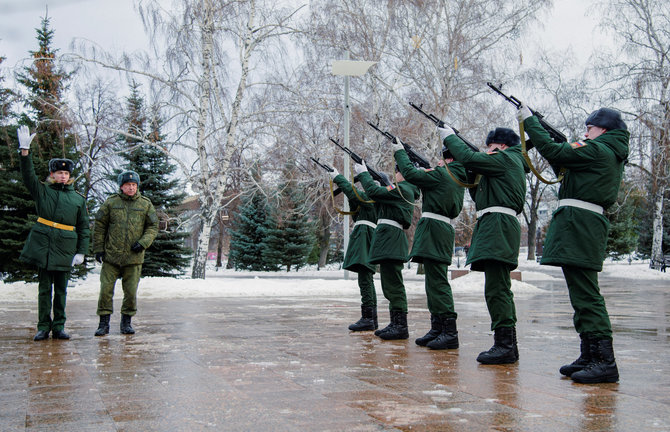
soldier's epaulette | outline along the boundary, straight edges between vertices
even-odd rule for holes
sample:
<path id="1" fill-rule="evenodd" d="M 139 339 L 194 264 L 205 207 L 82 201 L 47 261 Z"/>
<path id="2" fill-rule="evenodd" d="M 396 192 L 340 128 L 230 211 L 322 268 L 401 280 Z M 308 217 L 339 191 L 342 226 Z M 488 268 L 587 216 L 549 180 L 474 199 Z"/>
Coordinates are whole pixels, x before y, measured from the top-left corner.
<path id="1" fill-rule="evenodd" d="M 140 198 L 149 202 L 150 203 L 151 203 L 150 199 L 146 197 L 145 197 L 143 194 Z"/>

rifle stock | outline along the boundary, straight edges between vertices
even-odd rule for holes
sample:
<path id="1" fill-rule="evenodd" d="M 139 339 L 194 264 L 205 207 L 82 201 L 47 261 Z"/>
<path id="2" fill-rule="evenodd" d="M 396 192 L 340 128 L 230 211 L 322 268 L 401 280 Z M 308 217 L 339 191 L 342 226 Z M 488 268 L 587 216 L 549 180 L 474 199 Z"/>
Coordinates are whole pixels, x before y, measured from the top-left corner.
<path id="1" fill-rule="evenodd" d="M 377 172 L 374 168 L 367 164 L 366 164 L 368 171 L 374 180 L 378 181 L 382 186 L 388 186 L 392 184 L 390 180 L 385 174 Z M 363 159 L 358 155 L 351 150 L 339 144 L 339 142 L 331 137 L 329 137 L 330 141 L 332 142 L 350 156 L 352 160 L 358 164 L 363 164 Z"/>

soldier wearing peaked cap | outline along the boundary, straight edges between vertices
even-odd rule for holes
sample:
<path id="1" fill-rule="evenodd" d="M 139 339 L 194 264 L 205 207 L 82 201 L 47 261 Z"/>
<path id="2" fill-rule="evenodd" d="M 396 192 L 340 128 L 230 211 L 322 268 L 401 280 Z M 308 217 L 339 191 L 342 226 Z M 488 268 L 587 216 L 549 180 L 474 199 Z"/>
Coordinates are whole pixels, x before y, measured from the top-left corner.
<path id="1" fill-rule="evenodd" d="M 86 199 L 74 190 L 71 175 L 75 165 L 70 159 L 52 159 L 49 163 L 50 174 L 44 184 L 37 179 L 29 152 L 30 146 L 35 134 L 30 134 L 28 127 L 22 125 L 17 131 L 21 156 L 20 165 L 23 181 L 35 202 L 38 218 L 30 233 L 20 256 L 21 261 L 35 265 L 38 269 L 38 326 L 34 341 L 46 340 L 51 332 L 53 339 L 67 339 L 71 338 L 64 330 L 66 319 L 65 315 L 67 287 L 71 268 L 84 262 L 85 255 L 88 250 L 90 233 Z"/>
<path id="2" fill-rule="evenodd" d="M 139 192 L 140 178 L 135 171 L 124 171 L 118 175 L 117 180 L 120 191 L 109 197 L 97 212 L 94 230 L 94 251 L 96 260 L 102 264 L 100 276 L 100 291 L 97 312 L 100 318 L 99 326 L 95 333 L 96 336 L 103 336 L 109 333 L 110 316 L 113 311 L 113 297 L 116 280 L 121 278 L 124 295 L 121 311 L 120 333 L 133 335 L 135 331 L 131 325 L 131 319 L 137 312 L 137 291 L 144 259 L 144 252 L 153 242 L 158 232 L 158 220 L 155 209 L 150 200 Z"/>
<path id="3" fill-rule="evenodd" d="M 479 354 L 477 361 L 483 364 L 504 364 L 516 362 L 519 358 L 516 334 L 516 313 L 511 286 L 510 272 L 517 267 L 521 233 L 520 224 L 516 216 L 522 211 L 525 202 L 526 184 L 525 174 L 527 168 L 522 155 L 519 136 L 509 128 L 497 128 L 489 133 L 486 140 L 488 152 L 476 152 L 469 148 L 454 132 L 450 127 L 437 128 L 442 141 L 456 160 L 462 163 L 466 169 L 481 175 L 478 185 L 474 188 L 469 189 L 477 210 L 477 222 L 473 233 L 466 264 L 471 264 L 472 271 L 483 271 L 485 275 L 485 297 L 491 320 L 491 328 L 494 332 L 494 344 L 490 349 Z"/>
<path id="4" fill-rule="evenodd" d="M 541 264 L 561 267 L 567 284 L 570 300 L 574 310 L 573 323 L 581 339 L 579 359 L 560 368 L 560 373 L 580 383 L 616 382 L 619 376 L 612 345 L 612 329 L 605 302 L 598 285 L 598 273 L 602 270 L 609 227 L 609 223 L 603 212 L 616 201 L 623 174 L 624 164 L 629 152 L 629 132 L 618 111 L 608 108 L 600 108 L 587 116 L 585 139 L 570 143 L 554 143 L 528 108 L 522 105 L 518 112 L 518 117 L 537 150 L 552 166 L 565 168 L 566 172 L 560 187 L 558 207 L 554 213 L 547 232 Z"/>

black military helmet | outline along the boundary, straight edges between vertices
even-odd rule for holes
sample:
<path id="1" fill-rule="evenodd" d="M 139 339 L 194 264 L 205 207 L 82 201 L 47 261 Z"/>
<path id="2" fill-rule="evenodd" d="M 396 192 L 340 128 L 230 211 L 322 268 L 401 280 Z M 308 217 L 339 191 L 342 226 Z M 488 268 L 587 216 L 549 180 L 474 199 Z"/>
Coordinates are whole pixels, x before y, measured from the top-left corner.
<path id="1" fill-rule="evenodd" d="M 54 158 L 49 161 L 49 171 L 52 173 L 58 171 L 67 171 L 72 174 L 74 167 L 74 162 L 69 159 Z"/>
<path id="2" fill-rule="evenodd" d="M 486 144 L 487 146 L 492 143 L 506 144 L 509 147 L 520 145 L 520 137 L 512 129 L 499 127 L 492 131 L 490 131 L 486 139 Z"/>
<path id="3" fill-rule="evenodd" d="M 122 172 L 118 175 L 117 180 L 118 185 L 120 188 L 123 184 L 131 182 L 135 183 L 139 186 L 140 182 L 140 178 L 138 174 L 134 171 L 130 170 Z"/>
<path id="4" fill-rule="evenodd" d="M 585 122 L 585 126 L 595 126 L 610 130 L 620 129 L 627 130 L 627 126 L 623 120 L 622 120 L 620 112 L 616 110 L 608 108 L 600 108 L 589 115 Z"/>

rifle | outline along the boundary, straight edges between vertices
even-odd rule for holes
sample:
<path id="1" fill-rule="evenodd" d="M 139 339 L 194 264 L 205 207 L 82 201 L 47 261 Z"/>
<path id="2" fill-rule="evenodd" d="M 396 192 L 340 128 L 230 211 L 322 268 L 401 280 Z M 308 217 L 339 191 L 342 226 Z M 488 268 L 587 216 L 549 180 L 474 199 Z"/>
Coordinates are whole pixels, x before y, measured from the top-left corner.
<path id="1" fill-rule="evenodd" d="M 368 121 L 367 124 L 384 136 L 393 143 L 397 141 L 396 140 L 402 144 L 409 158 L 415 165 L 423 168 L 430 169 L 431 167 L 430 162 L 425 158 L 412 149 L 412 147 L 398 139 L 393 135 L 387 132 L 380 130 L 377 126 L 372 123 Z"/>
<path id="2" fill-rule="evenodd" d="M 473 144 L 463 137 L 457 129 L 453 127 L 448 125 L 434 115 L 433 114 L 429 114 L 422 110 L 422 105 L 418 106 L 410 101 L 409 103 L 410 105 L 434 123 L 439 127 L 449 126 L 454 131 L 455 135 L 459 138 L 469 147 L 475 152 L 481 151 Z"/>
<path id="3" fill-rule="evenodd" d="M 312 157 L 309 158 L 319 166 L 328 172 L 333 172 L 334 170 L 333 168 L 324 163 L 322 163 L 317 159 L 316 159 Z M 333 195 L 336 196 L 340 193 L 342 193 L 342 189 L 338 188 L 333 191 Z"/>
<path id="4" fill-rule="evenodd" d="M 381 185 L 386 186 L 390 186 L 392 183 L 388 177 L 384 174 L 378 172 L 368 165 L 366 163 L 368 171 L 374 180 L 378 181 Z M 333 139 L 334 138 L 329 138 L 333 143 L 347 153 L 351 158 L 355 162 L 359 164 L 363 164 L 363 159 L 351 150 L 347 148 L 340 145 L 338 141 Z"/>
<path id="5" fill-rule="evenodd" d="M 541 125 L 549 134 L 554 142 L 559 143 L 567 142 L 566 136 L 544 120 L 544 116 L 540 113 L 536 111 L 529 107 L 530 112 L 536 117 L 537 117 Z M 501 91 L 498 87 L 487 81 L 487 85 L 494 91 L 503 97 L 518 109 L 523 103 L 517 98 L 511 95 L 507 95 Z"/>

